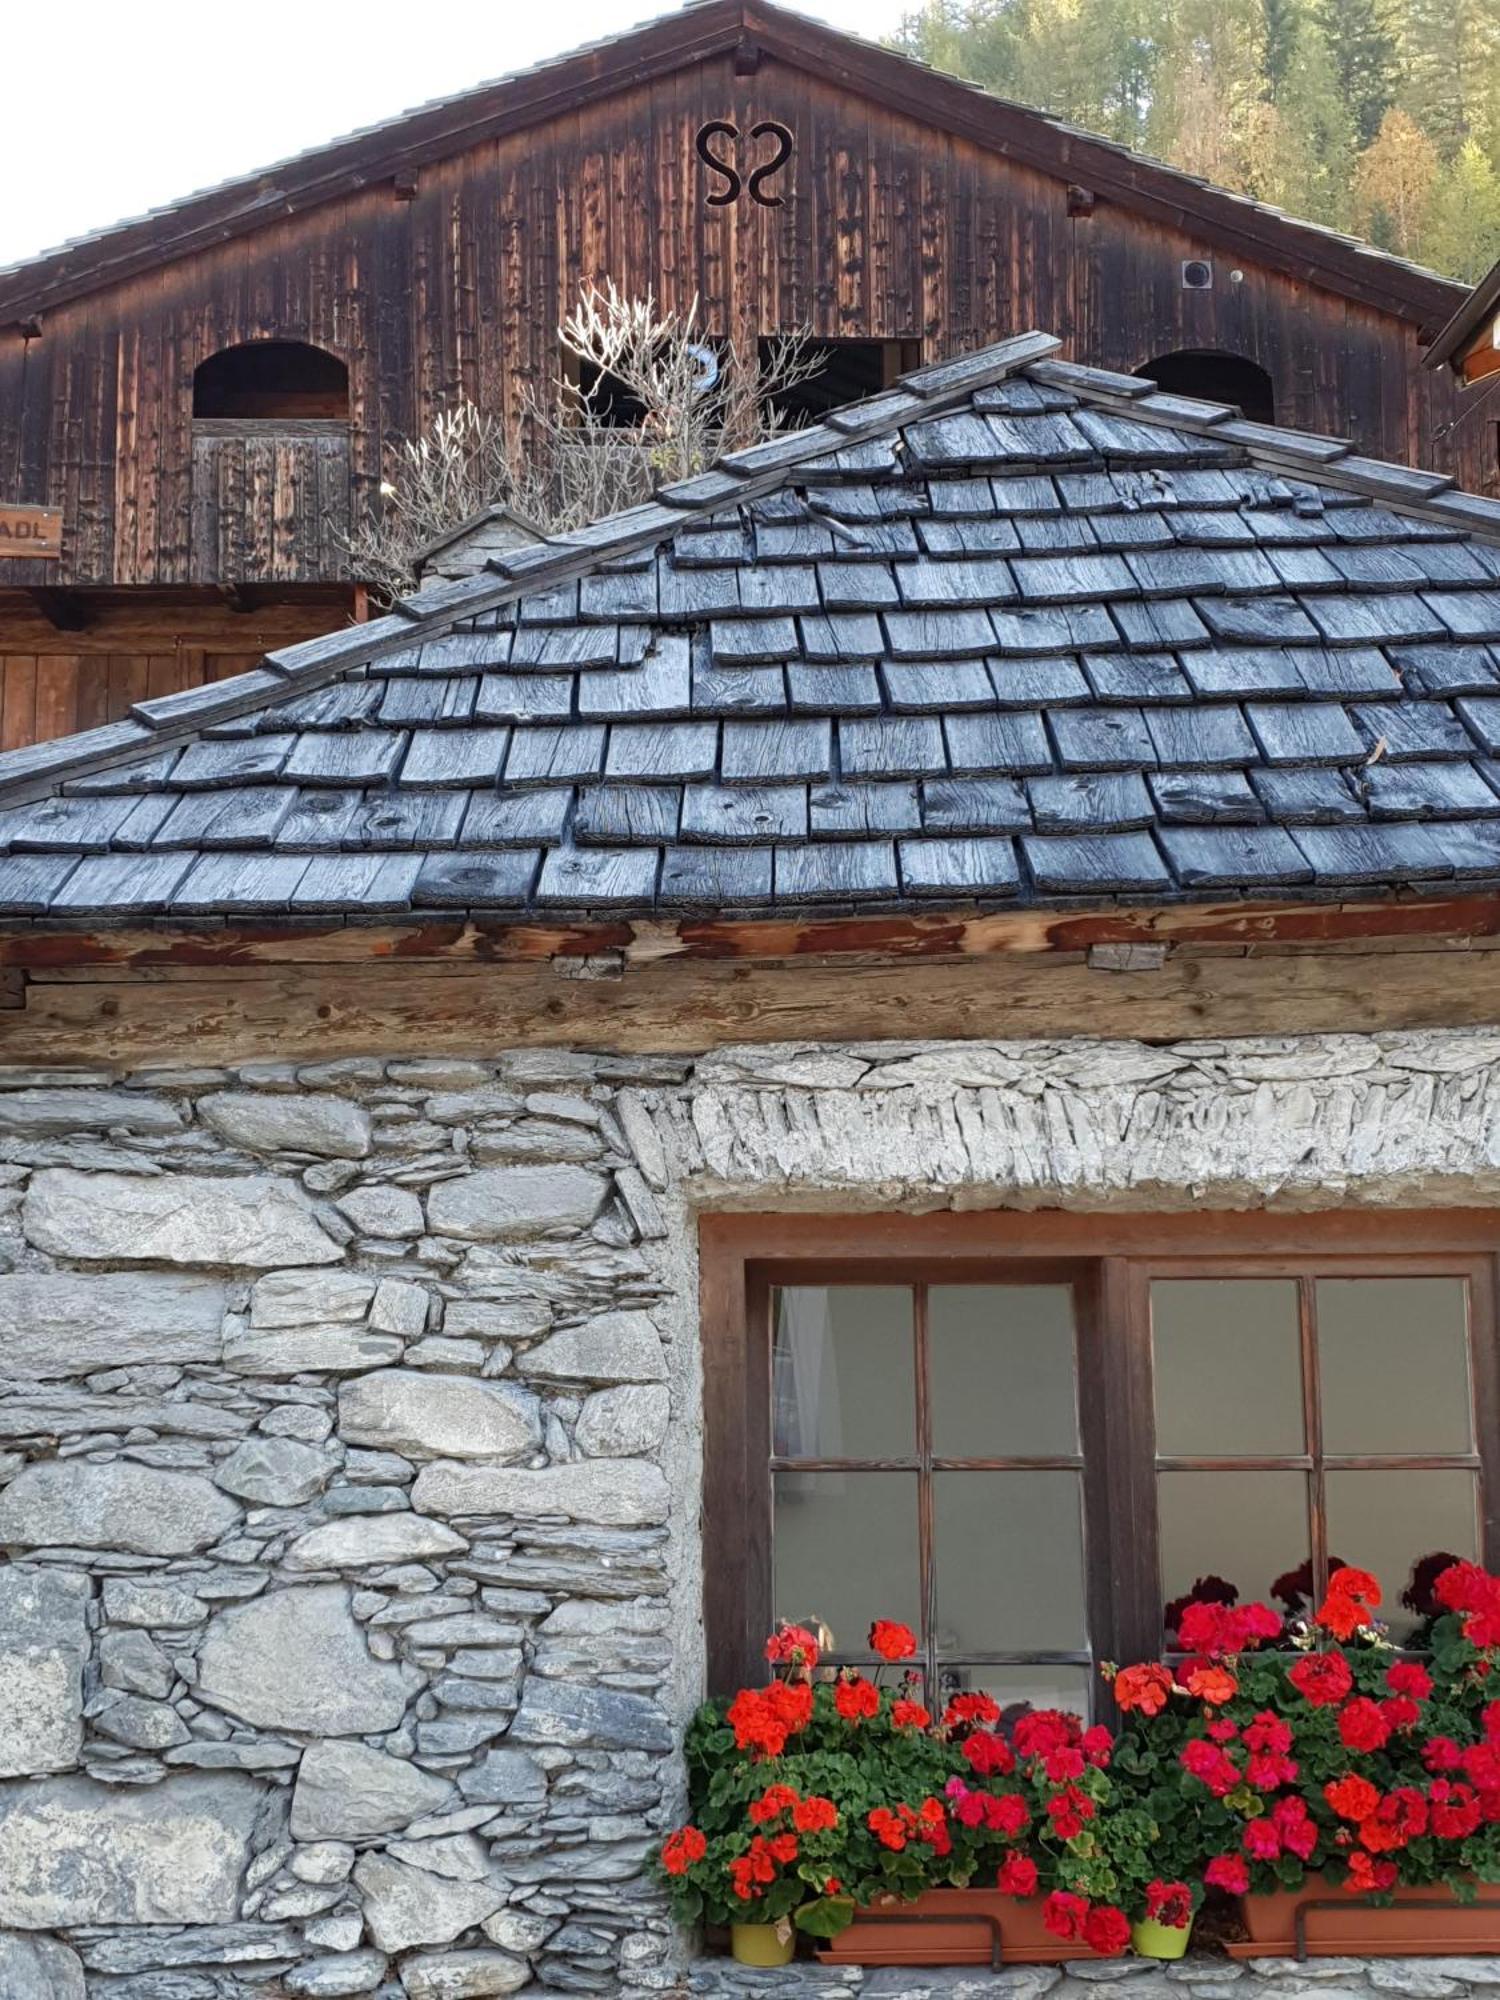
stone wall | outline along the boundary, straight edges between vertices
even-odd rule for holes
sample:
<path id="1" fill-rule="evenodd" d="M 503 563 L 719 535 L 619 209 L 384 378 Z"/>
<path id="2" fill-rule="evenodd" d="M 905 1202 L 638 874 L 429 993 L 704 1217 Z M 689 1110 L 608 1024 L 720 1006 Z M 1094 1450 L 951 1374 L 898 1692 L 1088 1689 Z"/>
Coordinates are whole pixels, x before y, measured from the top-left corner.
<path id="1" fill-rule="evenodd" d="M 996 1973 L 972 1968 L 943 1969 L 828 1967 L 802 1962 L 777 1973 L 757 1973 L 722 1960 L 704 1960 L 690 1973 L 687 1990 L 708 2000 L 1045 2000 L 1175 2000 L 1390 2000 L 1393 1994 L 1412 2000 L 1493 2000 L 1500 1985 L 1500 1958 L 1451 1957 L 1362 1960 L 1348 1958 L 1270 1959 L 1237 1962 L 1204 1953 L 1170 1966 L 1129 1958 L 1054 1966 L 1014 1966 Z"/>
<path id="2" fill-rule="evenodd" d="M 1474 1201 L 1500 1198 L 1500 1034 L 1148 1047 L 1113 1044 L 732 1049 L 689 1063 L 521 1050 L 474 1062 L 400 1059 L 137 1074 L 0 1071 L 0 1548 L 0 1972 L 3 2000 L 214 2000 L 373 1993 L 456 2000 L 542 1985 L 564 1991 L 675 1990 L 688 1975 L 640 1863 L 680 1805 L 676 1731 L 701 1692 L 695 1211 L 706 1205 L 885 1207 Z"/>

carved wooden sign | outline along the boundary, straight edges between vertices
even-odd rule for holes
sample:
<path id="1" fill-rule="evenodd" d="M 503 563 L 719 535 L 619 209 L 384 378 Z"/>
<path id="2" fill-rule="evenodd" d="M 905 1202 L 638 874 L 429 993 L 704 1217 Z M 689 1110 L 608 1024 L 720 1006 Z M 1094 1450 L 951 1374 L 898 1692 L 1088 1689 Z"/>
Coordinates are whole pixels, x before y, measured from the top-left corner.
<path id="1" fill-rule="evenodd" d="M 740 129 L 729 121 L 718 119 L 707 121 L 696 134 L 696 153 L 707 169 L 722 180 L 704 197 L 709 206 L 724 206 L 736 202 L 744 194 L 763 207 L 783 207 L 783 195 L 769 190 L 768 185 L 788 164 L 794 151 L 794 135 L 790 129 L 776 120 L 762 120 L 751 127 L 746 137 L 758 146 L 755 163 L 744 173 L 738 164 Z M 715 152 L 712 142 L 717 138 L 727 142 L 724 152 Z M 773 142 L 769 154 L 758 143 L 767 140 Z"/>
<path id="2" fill-rule="evenodd" d="M 0 558 L 59 560 L 63 552 L 63 512 L 61 508 L 6 503 L 0 502 Z"/>

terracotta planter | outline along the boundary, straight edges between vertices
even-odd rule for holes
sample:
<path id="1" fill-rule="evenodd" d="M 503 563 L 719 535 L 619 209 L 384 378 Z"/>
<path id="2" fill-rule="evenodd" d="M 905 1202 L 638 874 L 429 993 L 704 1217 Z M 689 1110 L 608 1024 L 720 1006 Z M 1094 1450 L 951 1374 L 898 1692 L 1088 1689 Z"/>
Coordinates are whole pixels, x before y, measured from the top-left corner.
<path id="1" fill-rule="evenodd" d="M 936 1888 L 909 1902 L 859 1910 L 850 1926 L 816 1954 L 824 1963 L 869 1965 L 999 1965 L 1003 1963 L 1053 1963 L 1097 1956 L 1083 1947 L 1063 1942 L 1046 1931 L 1042 1919 L 1042 1899 L 1022 1901 L 993 1890 Z"/>
<path id="2" fill-rule="evenodd" d="M 1395 1890 L 1391 1904 L 1377 1907 L 1327 1882 L 1321 1875 L 1309 1875 L 1300 1889 L 1245 1897 L 1241 1903 L 1249 1941 L 1226 1946 L 1233 1957 L 1485 1955 L 1500 1952 L 1500 1885 L 1477 1884 L 1478 1901 L 1462 1905 L 1444 1885 Z M 1298 1910 L 1303 1912 L 1299 1939 Z"/>

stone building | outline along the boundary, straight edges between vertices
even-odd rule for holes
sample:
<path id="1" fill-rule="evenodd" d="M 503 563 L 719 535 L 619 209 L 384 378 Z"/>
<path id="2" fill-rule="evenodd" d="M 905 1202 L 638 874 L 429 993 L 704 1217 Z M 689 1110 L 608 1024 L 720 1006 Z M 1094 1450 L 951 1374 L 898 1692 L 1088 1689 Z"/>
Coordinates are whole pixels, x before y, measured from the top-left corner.
<path id="1" fill-rule="evenodd" d="M 1165 1599 L 1209 1566 L 1261 1594 L 1282 1570 L 1356 1560 L 1394 1579 L 1430 1550 L 1493 1554 L 1500 1433 L 1494 1290 L 1500 1172 L 1500 509 L 1423 475 L 1056 358 L 1030 335 L 906 380 L 567 540 L 510 549 L 367 622 L 0 765 L 0 1993 L 16 2000 L 236 2000 L 744 1989 L 722 1961 L 686 1958 L 642 1867 L 680 1805 L 679 1728 L 704 1692 L 749 1672 L 772 1613 L 820 1611 L 848 1653 L 875 1612 L 911 1618 L 935 1682 L 1088 1704 L 1097 1660 L 1154 1653 Z M 925 1995 L 933 1981 L 805 1967 L 767 1990 Z M 1488 1960 L 1400 1968 L 1399 1988 L 1441 1999 L 1500 1981 Z M 1180 1976 L 1200 2000 L 1279 1974 L 1193 1960 Z M 1082 1994 L 1071 1974 L 1002 1974 L 994 1989 Z M 1339 1962 L 1339 1991 L 1390 1988 L 1390 1968 Z"/>

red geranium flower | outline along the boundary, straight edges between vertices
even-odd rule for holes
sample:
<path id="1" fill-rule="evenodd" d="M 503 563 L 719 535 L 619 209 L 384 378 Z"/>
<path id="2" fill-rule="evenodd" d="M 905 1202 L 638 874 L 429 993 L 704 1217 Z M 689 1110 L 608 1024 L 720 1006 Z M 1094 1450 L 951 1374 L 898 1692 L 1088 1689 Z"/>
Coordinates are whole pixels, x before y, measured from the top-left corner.
<path id="1" fill-rule="evenodd" d="M 980 1692 L 970 1692 L 956 1695 L 950 1699 L 943 1716 L 944 1725 L 950 1729 L 960 1725 L 991 1726 L 1000 1719 L 1001 1711 L 999 1704 L 990 1695 Z"/>
<path id="2" fill-rule="evenodd" d="M 1374 1861 L 1362 1849 L 1353 1849 L 1348 1856 L 1349 1872 L 1343 1887 L 1351 1893 L 1366 1894 L 1385 1891 L 1395 1886 L 1398 1879 L 1397 1865 L 1390 1860 Z"/>
<path id="3" fill-rule="evenodd" d="M 703 1859 L 707 1851 L 707 1841 L 703 1833 L 693 1825 L 687 1825 L 675 1831 L 664 1841 L 661 1852 L 662 1867 L 669 1875 L 680 1876 L 692 1865 Z"/>
<path id="4" fill-rule="evenodd" d="M 1158 1878 L 1153 1880 L 1147 1887 L 1145 1909 L 1147 1919 L 1160 1923 L 1169 1928 L 1186 1928 L 1192 1916 L 1192 1893 L 1187 1884 L 1180 1882 L 1168 1883 Z"/>
<path id="5" fill-rule="evenodd" d="M 1115 1701 L 1120 1709 L 1127 1713 L 1137 1711 L 1149 1717 L 1157 1714 L 1166 1707 L 1173 1688 L 1173 1677 L 1166 1667 L 1155 1662 L 1124 1668 L 1115 1678 L 1113 1688 Z"/>
<path id="6" fill-rule="evenodd" d="M 759 1825 L 767 1824 L 798 1804 L 799 1796 L 795 1789 L 782 1783 L 774 1783 L 767 1787 L 759 1799 L 751 1802 L 748 1808 L 748 1816 L 753 1823 Z"/>
<path id="7" fill-rule="evenodd" d="M 1086 1764 L 1081 1748 L 1070 1745 L 1051 1751 L 1040 1760 L 1047 1782 L 1055 1784 L 1068 1783 L 1084 1775 Z"/>
<path id="8" fill-rule="evenodd" d="M 1356 1696 L 1347 1702 L 1339 1714 L 1338 1725 L 1341 1740 L 1348 1749 L 1367 1754 L 1380 1749 L 1389 1741 L 1391 1729 L 1379 1706 L 1368 1697 Z"/>
<path id="9" fill-rule="evenodd" d="M 1088 1904 L 1083 1897 L 1064 1891 L 1052 1891 L 1043 1904 L 1043 1924 L 1049 1933 L 1069 1942 L 1081 1938 L 1083 1922 L 1088 1912 Z"/>
<path id="10" fill-rule="evenodd" d="M 1188 1742 L 1179 1754 L 1179 1761 L 1186 1770 L 1206 1786 L 1215 1796 L 1224 1797 L 1240 1783 L 1240 1774 L 1233 1762 L 1224 1752 L 1209 1743 L 1195 1739 Z"/>
<path id="11" fill-rule="evenodd" d="M 1423 1761 L 1429 1771 L 1436 1773 L 1452 1771 L 1462 1767 L 1462 1753 L 1458 1744 L 1453 1738 L 1445 1735 L 1436 1735 L 1428 1739 L 1422 1750 Z"/>
<path id="12" fill-rule="evenodd" d="M 910 1628 L 903 1623 L 881 1619 L 872 1624 L 869 1634 L 869 1645 L 880 1657 L 889 1662 L 897 1662 L 913 1658 L 917 1650 L 916 1638 Z"/>
<path id="13" fill-rule="evenodd" d="M 1293 1740 L 1290 1725 L 1272 1711 L 1264 1710 L 1257 1713 L 1244 1728 L 1243 1738 L 1248 1750 L 1254 1753 L 1284 1755 L 1291 1750 Z"/>
<path id="14" fill-rule="evenodd" d="M 771 1665 L 789 1667 L 810 1675 L 817 1665 L 820 1657 L 820 1649 L 815 1635 L 806 1628 L 783 1621 L 766 1643 L 765 1656 Z"/>
<path id="15" fill-rule="evenodd" d="M 1353 1673 L 1341 1652 L 1311 1653 L 1297 1661 L 1289 1671 L 1288 1677 L 1304 1699 L 1314 1706 L 1335 1705 L 1343 1701 L 1353 1687 Z"/>
<path id="16" fill-rule="evenodd" d="M 1417 1662 L 1399 1661 L 1392 1664 L 1385 1676 L 1386 1686 L 1390 1694 L 1418 1701 L 1426 1700 L 1432 1693 L 1433 1681 L 1429 1671 Z"/>
<path id="17" fill-rule="evenodd" d="M 1065 1748 L 1077 1745 L 1081 1736 L 1081 1726 L 1077 1717 L 1064 1711 L 1052 1709 L 1034 1709 L 1018 1718 L 1012 1731 L 1014 1746 L 1019 1756 L 1045 1758 Z"/>
<path id="18" fill-rule="evenodd" d="M 1479 1827 L 1482 1815 L 1478 1798 L 1468 1785 L 1437 1779 L 1429 1788 L 1430 1823 L 1434 1835 L 1440 1839 L 1459 1840 L 1466 1838 Z"/>
<path id="19" fill-rule="evenodd" d="M 1009 1744 L 999 1735 L 987 1731 L 975 1730 L 963 1741 L 962 1752 L 972 1769 L 979 1775 L 1008 1775 L 1015 1770 L 1016 1760 Z"/>
<path id="20" fill-rule="evenodd" d="M 1356 1824 L 1362 1822 L 1374 1813 L 1379 1803 L 1380 1794 L 1376 1786 L 1361 1775 L 1351 1774 L 1323 1786 L 1324 1795 L 1329 1805 L 1338 1816 Z"/>
<path id="21" fill-rule="evenodd" d="M 1200 1600 L 1186 1606 L 1178 1623 L 1178 1635 L 1182 1650 L 1216 1659 L 1238 1654 L 1264 1640 L 1279 1637 L 1283 1620 L 1264 1604 L 1228 1605 Z"/>
<path id="22" fill-rule="evenodd" d="M 1130 1925 L 1122 1910 L 1110 1905 L 1098 1905 L 1088 1911 L 1083 1921 L 1083 1940 L 1089 1948 L 1101 1956 L 1114 1956 L 1123 1952 L 1130 1940 Z"/>
<path id="23" fill-rule="evenodd" d="M 851 1669 L 847 1676 L 840 1679 L 835 1686 L 834 1697 L 836 1710 L 843 1719 L 854 1724 L 878 1716 L 880 1705 L 880 1693 L 874 1683 Z"/>
<path id="24" fill-rule="evenodd" d="M 1231 1700 L 1238 1691 L 1238 1683 L 1234 1675 L 1221 1666 L 1208 1663 L 1195 1664 L 1187 1673 L 1184 1684 L 1191 1695 L 1211 1705 L 1221 1706 Z"/>
<path id="25" fill-rule="evenodd" d="M 729 1865 L 734 1894 L 741 1900 L 751 1900 L 759 1897 L 763 1886 L 774 1881 L 778 1858 L 777 1848 L 787 1841 L 791 1842 L 791 1859 L 796 1859 L 796 1841 L 789 1835 L 780 1836 L 776 1842 L 767 1841 L 762 1835 L 753 1837 L 749 1852 L 732 1860 Z"/>
<path id="26" fill-rule="evenodd" d="M 1108 1768 L 1113 1755 L 1113 1738 L 1109 1730 L 1102 1725 L 1096 1725 L 1084 1731 L 1080 1741 L 1080 1748 L 1091 1767 L 1102 1769 Z"/>
<path id="27" fill-rule="evenodd" d="M 1315 1621 L 1343 1641 L 1350 1639 L 1356 1631 L 1372 1622 L 1372 1611 L 1381 1603 L 1381 1592 L 1377 1581 L 1369 1572 L 1345 1565 L 1333 1571 L 1329 1578 L 1327 1595 L 1315 1614 Z"/>
<path id="28" fill-rule="evenodd" d="M 898 1728 L 927 1729 L 931 1720 L 930 1713 L 924 1705 L 912 1699 L 899 1698 L 893 1702 L 891 1717 L 893 1725 Z"/>
<path id="29" fill-rule="evenodd" d="M 812 1795 L 798 1802 L 793 1809 L 793 1822 L 799 1832 L 809 1834 L 832 1830 L 838 1825 L 839 1813 L 833 1801 L 820 1795 Z"/>
<path id="30" fill-rule="evenodd" d="M 779 1757 L 784 1751 L 787 1738 L 804 1728 L 812 1717 L 813 1691 L 808 1682 L 793 1683 L 777 1681 L 762 1689 L 740 1690 L 728 1712 L 728 1720 L 735 1733 L 737 1748 L 755 1750 L 769 1757 Z"/>
<path id="31" fill-rule="evenodd" d="M 1038 1871 L 1035 1862 L 1022 1854 L 1014 1853 L 1007 1856 L 997 1873 L 997 1886 L 1003 1893 L 1023 1899 L 1028 1898 L 1034 1894 L 1038 1883 Z"/>
<path id="32" fill-rule="evenodd" d="M 1404 1731 L 1414 1728 L 1421 1719 L 1421 1710 L 1418 1702 L 1406 1696 L 1389 1696 L 1378 1702 L 1379 1710 L 1391 1732 Z"/>
<path id="33" fill-rule="evenodd" d="M 1278 1859 L 1282 1848 L 1280 1835 L 1274 1823 L 1268 1817 L 1259 1817 L 1247 1821 L 1242 1834 L 1242 1845 L 1246 1854 L 1256 1860 L 1269 1862 Z"/>
<path id="34" fill-rule="evenodd" d="M 1231 1854 L 1216 1857 L 1210 1860 L 1204 1872 L 1204 1881 L 1208 1886 L 1222 1889 L 1229 1893 L 1242 1895 L 1248 1892 L 1250 1884 L 1249 1870 L 1243 1856 Z"/>
<path id="35" fill-rule="evenodd" d="M 1294 1795 L 1277 1800 L 1270 1817 L 1285 1850 L 1305 1861 L 1310 1858 L 1317 1844 L 1318 1830 L 1316 1823 L 1310 1817 L 1305 1803 L 1300 1796 Z"/>
<path id="36" fill-rule="evenodd" d="M 881 1843 L 893 1851 L 903 1851 L 915 1829 L 916 1819 L 910 1808 L 903 1805 L 893 1810 L 883 1807 L 873 1808 L 867 1816 L 867 1825 Z"/>

